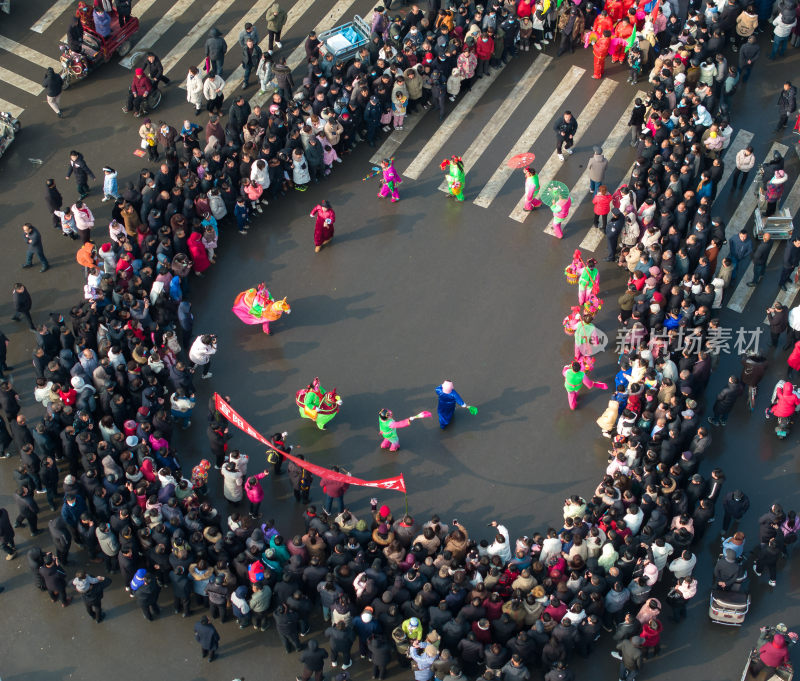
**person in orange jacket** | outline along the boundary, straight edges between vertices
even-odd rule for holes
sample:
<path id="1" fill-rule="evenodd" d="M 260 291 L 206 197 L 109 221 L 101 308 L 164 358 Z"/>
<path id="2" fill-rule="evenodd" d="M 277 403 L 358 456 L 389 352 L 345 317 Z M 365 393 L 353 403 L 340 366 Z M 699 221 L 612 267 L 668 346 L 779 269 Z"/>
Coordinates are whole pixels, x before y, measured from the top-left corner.
<path id="1" fill-rule="evenodd" d="M 612 54 L 612 63 L 616 62 L 623 63 L 625 59 L 625 50 L 628 40 L 632 34 L 633 28 L 627 17 L 616 25 L 614 32 L 614 36 L 619 39 L 616 44 Z"/>
<path id="2" fill-rule="evenodd" d="M 86 268 L 92 268 L 97 266 L 97 262 L 95 249 L 95 245 L 91 242 L 87 242 L 80 248 L 76 255 L 76 259 L 79 264 Z"/>
<path id="3" fill-rule="evenodd" d="M 605 30 L 600 38 L 593 44 L 594 68 L 593 79 L 601 79 L 604 73 L 605 61 L 609 52 L 611 41 L 611 30 Z"/>

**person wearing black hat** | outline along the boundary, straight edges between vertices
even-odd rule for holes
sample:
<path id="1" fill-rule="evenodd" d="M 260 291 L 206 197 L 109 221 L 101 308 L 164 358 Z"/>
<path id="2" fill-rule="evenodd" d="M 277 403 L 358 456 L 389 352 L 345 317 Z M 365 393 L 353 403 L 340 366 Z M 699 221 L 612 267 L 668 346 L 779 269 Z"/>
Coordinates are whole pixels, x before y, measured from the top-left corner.
<path id="1" fill-rule="evenodd" d="M 618 241 L 625 225 L 625 219 L 618 207 L 612 207 L 610 213 L 610 218 L 606 226 L 605 233 L 608 250 L 607 256 L 603 260 L 610 262 L 615 260 L 618 245 Z"/>
<path id="2" fill-rule="evenodd" d="M 303 664 L 303 669 L 300 675 L 296 677 L 296 681 L 308 681 L 313 676 L 316 681 L 322 681 L 323 675 L 324 662 L 328 655 L 326 650 L 319 647 L 317 641 L 313 639 L 309 641 L 307 649 L 300 655 L 300 660 Z"/>

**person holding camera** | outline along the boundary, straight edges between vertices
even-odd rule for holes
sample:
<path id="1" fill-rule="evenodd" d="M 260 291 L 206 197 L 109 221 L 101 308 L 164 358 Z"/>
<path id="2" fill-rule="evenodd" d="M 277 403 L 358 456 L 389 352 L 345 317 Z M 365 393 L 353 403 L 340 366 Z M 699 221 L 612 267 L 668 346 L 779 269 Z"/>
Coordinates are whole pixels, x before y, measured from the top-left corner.
<path id="1" fill-rule="evenodd" d="M 217 351 L 217 340 L 215 335 L 209 334 L 205 334 L 196 337 L 189 351 L 189 358 L 194 365 L 195 371 L 198 367 L 202 367 L 202 378 L 206 379 L 212 377 L 211 369 L 211 360 L 213 356 Z"/>

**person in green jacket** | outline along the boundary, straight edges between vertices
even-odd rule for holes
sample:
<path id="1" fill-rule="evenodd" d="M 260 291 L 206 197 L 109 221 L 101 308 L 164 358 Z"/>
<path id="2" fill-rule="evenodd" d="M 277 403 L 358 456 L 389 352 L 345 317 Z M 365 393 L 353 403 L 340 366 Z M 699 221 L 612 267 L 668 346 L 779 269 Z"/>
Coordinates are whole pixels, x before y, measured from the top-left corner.
<path id="1" fill-rule="evenodd" d="M 569 365 L 565 366 L 562 371 L 565 381 L 564 385 L 567 392 L 569 406 L 571 410 L 577 409 L 577 401 L 578 393 L 584 385 L 588 388 L 598 387 L 605 390 L 609 387 L 604 383 L 597 381 L 592 381 L 586 374 L 579 361 L 574 361 Z"/>
<path id="2" fill-rule="evenodd" d="M 280 39 L 282 30 L 287 20 L 287 15 L 278 2 L 273 2 L 267 10 L 266 14 L 267 32 L 269 40 L 268 47 L 270 55 L 276 45 L 279 50 L 282 46 Z"/>

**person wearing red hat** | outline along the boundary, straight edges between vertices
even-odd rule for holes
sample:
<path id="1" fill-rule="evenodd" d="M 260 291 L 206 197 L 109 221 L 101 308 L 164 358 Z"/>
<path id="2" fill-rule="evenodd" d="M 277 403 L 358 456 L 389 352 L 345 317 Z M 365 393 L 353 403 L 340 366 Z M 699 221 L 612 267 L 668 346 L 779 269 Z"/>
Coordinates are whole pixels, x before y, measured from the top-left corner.
<path id="1" fill-rule="evenodd" d="M 153 89 L 150 80 L 146 77 L 142 68 L 136 68 L 134 76 L 129 90 L 127 103 L 123 110 L 126 113 L 133 111 L 136 117 L 141 117 L 146 111 L 144 106 L 147 98 Z"/>

